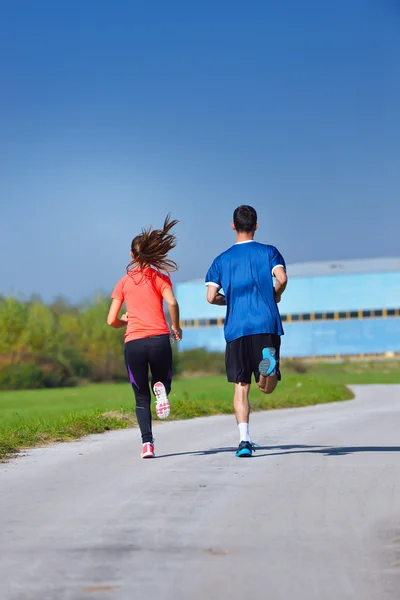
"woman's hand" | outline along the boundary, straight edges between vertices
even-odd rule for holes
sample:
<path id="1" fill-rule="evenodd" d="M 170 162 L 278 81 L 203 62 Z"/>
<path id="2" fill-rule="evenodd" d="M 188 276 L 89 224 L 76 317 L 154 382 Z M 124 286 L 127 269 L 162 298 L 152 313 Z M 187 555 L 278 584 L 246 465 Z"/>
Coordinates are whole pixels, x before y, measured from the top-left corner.
<path id="1" fill-rule="evenodd" d="M 120 320 L 125 322 L 126 324 L 128 321 L 128 312 L 124 313 L 120 318 Z"/>
<path id="2" fill-rule="evenodd" d="M 175 341 L 181 341 L 182 339 L 182 329 L 179 327 L 175 327 L 177 328 L 171 327 L 172 331 L 173 337 Z"/>

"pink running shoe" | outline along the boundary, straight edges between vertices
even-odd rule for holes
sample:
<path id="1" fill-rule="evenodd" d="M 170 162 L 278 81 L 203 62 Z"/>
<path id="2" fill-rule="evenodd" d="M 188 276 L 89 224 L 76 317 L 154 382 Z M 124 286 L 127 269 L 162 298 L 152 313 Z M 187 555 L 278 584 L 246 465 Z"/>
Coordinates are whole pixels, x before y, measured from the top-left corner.
<path id="1" fill-rule="evenodd" d="M 147 443 L 143 443 L 141 455 L 142 458 L 154 458 L 155 456 L 154 447 L 154 443 L 148 442 Z"/>
<path id="2" fill-rule="evenodd" d="M 161 419 L 165 419 L 169 417 L 170 411 L 170 406 L 165 388 L 162 382 L 158 382 L 153 385 L 153 390 L 156 397 L 156 413 L 157 417 Z"/>

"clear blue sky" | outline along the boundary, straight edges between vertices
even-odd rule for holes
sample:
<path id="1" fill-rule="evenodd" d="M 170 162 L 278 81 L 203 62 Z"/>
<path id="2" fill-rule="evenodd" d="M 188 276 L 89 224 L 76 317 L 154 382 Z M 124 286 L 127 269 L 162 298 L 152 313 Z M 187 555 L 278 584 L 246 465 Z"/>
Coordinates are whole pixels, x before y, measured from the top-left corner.
<path id="1" fill-rule="evenodd" d="M 152 1 L 112 0 L 16 0 L 0 3 L 0 293 L 39 293 L 47 301 L 59 294 L 77 302 L 100 290 L 109 293 L 128 263 L 130 242 L 143 226 L 160 226 L 167 211 L 179 220 L 179 245 L 173 256 L 181 265 L 175 281 L 204 277 L 212 258 L 232 243 L 231 214 L 236 205 L 249 202 L 259 211 L 259 240 L 277 245 L 288 262 L 399 255 L 400 199 L 400 11 L 395 0 L 338 0 L 329 3 L 318 0 L 252 0 Z"/>

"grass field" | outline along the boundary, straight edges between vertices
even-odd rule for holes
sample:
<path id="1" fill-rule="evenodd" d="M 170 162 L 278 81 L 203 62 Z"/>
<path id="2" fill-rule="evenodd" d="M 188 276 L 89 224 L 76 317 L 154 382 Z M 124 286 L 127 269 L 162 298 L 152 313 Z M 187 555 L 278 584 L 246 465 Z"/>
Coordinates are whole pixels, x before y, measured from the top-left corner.
<path id="1" fill-rule="evenodd" d="M 23 448 L 57 441 L 73 439 L 91 433 L 103 432 L 109 429 L 123 428 L 135 425 L 133 396 L 130 386 L 126 384 L 101 384 L 84 387 L 44 390 L 0 392 L 0 460 Z M 350 399 L 352 395 L 346 385 L 361 383 L 400 383 L 400 369 L 384 366 L 368 369 L 354 365 L 323 364 L 314 366 L 306 374 L 284 373 L 283 381 L 271 397 L 261 394 L 255 386 L 251 395 L 252 410 L 262 410 L 295 407 Z M 197 379 L 176 380 L 170 398 L 172 411 L 170 419 L 183 419 L 216 414 L 232 413 L 232 387 L 222 376 Z"/>

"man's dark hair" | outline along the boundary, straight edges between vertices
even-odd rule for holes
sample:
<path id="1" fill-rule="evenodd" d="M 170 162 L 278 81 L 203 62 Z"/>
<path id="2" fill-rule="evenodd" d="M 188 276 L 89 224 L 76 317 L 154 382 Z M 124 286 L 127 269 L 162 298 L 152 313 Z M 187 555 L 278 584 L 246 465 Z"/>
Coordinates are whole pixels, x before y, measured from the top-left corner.
<path id="1" fill-rule="evenodd" d="M 242 232 L 250 233 L 254 231 L 257 223 L 257 214 L 256 210 L 252 207 L 248 205 L 242 205 L 237 208 L 234 212 L 233 219 L 235 230 L 239 233 L 244 233 Z"/>

